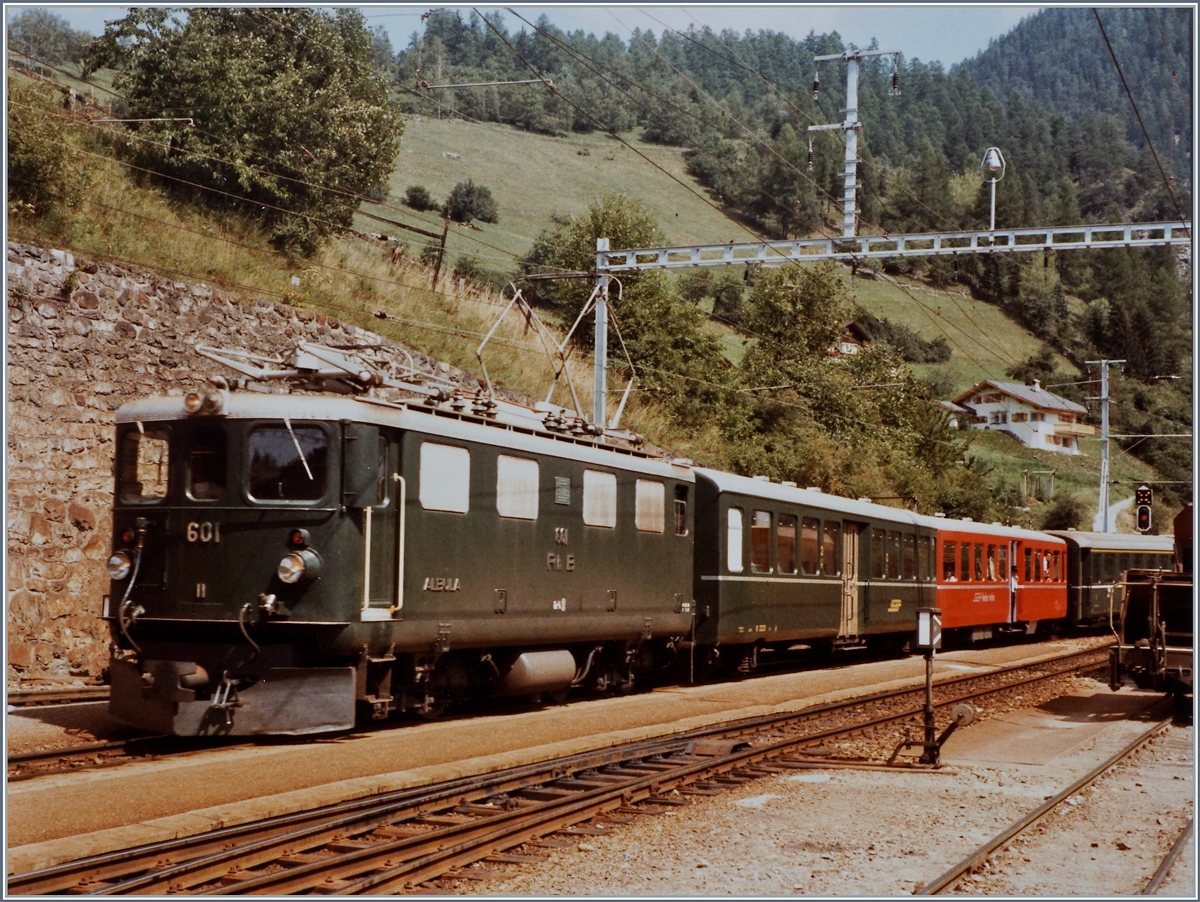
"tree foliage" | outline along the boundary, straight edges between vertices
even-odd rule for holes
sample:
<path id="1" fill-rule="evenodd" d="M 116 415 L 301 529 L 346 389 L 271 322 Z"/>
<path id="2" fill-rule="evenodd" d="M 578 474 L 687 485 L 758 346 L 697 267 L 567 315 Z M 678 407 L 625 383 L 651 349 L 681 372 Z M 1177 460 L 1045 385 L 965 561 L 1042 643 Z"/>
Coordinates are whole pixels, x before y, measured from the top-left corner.
<path id="1" fill-rule="evenodd" d="M 13 77 L 9 79 L 6 137 L 7 155 L 8 208 L 10 214 L 16 216 L 61 216 L 76 200 L 82 188 L 78 161 L 71 153 L 67 140 L 67 126 L 60 117 L 61 107 L 58 94 L 40 85 L 24 83 Z"/>
<path id="2" fill-rule="evenodd" d="M 81 60 L 94 37 L 88 33 L 72 29 L 66 20 L 44 9 L 33 8 L 23 10 L 13 16 L 8 25 L 8 37 L 9 47 L 42 62 L 52 63 L 75 62 Z"/>
<path id="3" fill-rule="evenodd" d="M 120 69 L 114 84 L 126 101 L 126 118 L 152 120 L 133 124 L 133 153 L 139 164 L 171 179 L 176 189 L 193 184 L 211 204 L 235 204 L 258 215 L 278 246 L 294 254 L 309 255 L 334 230 L 348 226 L 362 196 L 387 179 L 394 166 L 403 124 L 400 115 L 389 107 L 386 82 L 373 67 L 373 37 L 359 12 L 347 8 L 330 15 L 315 8 L 197 8 L 182 12 L 165 8 L 139 8 L 109 25 L 88 53 L 88 69 L 109 66 Z"/>
<path id="4" fill-rule="evenodd" d="M 489 223 L 498 223 L 499 219 L 498 208 L 491 192 L 486 186 L 476 184 L 469 179 L 457 183 L 451 191 L 446 204 L 447 214 L 456 222 L 468 223 L 475 219 Z"/>

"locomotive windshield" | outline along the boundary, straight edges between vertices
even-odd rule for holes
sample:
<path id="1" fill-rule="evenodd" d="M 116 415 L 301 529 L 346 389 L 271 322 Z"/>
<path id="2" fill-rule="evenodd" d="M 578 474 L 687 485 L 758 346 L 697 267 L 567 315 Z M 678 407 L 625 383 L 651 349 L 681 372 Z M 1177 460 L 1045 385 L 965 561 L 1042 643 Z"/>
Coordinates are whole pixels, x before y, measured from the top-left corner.
<path id="1" fill-rule="evenodd" d="M 224 495 L 226 479 L 226 439 L 224 431 L 219 428 L 199 429 L 193 438 L 188 463 L 188 493 L 195 500 L 211 500 L 220 498 Z"/>
<path id="2" fill-rule="evenodd" d="M 328 457 L 328 439 L 324 430 L 315 426 L 263 426 L 255 428 L 250 434 L 248 444 L 249 470 L 248 487 L 250 496 L 255 500 L 272 501 L 280 500 L 299 501 L 311 501 L 321 499 L 325 493 Z"/>
<path id="3" fill-rule="evenodd" d="M 124 434 L 119 451 L 119 498 L 125 502 L 147 502 L 160 500 L 166 496 L 168 487 L 169 457 L 169 435 L 167 429 L 161 426 L 151 426 L 138 429 L 130 429 Z"/>

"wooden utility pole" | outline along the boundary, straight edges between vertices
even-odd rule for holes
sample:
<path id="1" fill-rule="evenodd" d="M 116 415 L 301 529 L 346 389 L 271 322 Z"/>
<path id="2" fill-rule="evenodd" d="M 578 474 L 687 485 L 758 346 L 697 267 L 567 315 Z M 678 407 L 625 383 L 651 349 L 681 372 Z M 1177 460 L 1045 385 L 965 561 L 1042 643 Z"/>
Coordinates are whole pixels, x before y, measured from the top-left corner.
<path id="1" fill-rule="evenodd" d="M 436 289 L 436 287 L 443 261 L 450 221 L 449 213 L 447 212 L 444 219 L 444 226 L 440 241 L 439 251 L 431 285 L 431 289 Z"/>

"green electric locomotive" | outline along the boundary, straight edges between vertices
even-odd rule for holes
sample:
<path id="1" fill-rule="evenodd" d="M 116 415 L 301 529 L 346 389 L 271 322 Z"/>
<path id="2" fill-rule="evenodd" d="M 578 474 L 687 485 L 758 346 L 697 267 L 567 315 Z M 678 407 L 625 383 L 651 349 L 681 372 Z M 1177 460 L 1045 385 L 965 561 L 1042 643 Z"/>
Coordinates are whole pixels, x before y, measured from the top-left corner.
<path id="1" fill-rule="evenodd" d="M 379 719 L 396 710 L 435 715 L 451 702 L 478 695 L 561 695 L 574 686 L 629 688 L 640 675 L 667 662 L 691 628 L 693 476 L 691 468 L 639 450 L 637 436 L 600 435 L 560 407 L 525 408 L 471 393 L 392 379 L 366 354 L 303 344 L 289 362 L 204 350 L 247 375 L 187 395 L 136 400 L 118 410 L 111 593 L 104 602 L 116 649 L 111 666 L 111 714 L 140 728 L 179 735 L 301 733 L 348 729 L 361 712 Z"/>

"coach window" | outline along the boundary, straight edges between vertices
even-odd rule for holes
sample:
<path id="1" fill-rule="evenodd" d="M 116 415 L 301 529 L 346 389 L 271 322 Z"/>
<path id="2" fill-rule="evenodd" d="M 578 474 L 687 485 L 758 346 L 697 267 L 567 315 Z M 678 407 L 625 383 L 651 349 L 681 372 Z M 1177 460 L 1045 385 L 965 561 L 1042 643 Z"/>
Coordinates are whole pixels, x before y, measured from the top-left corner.
<path id="1" fill-rule="evenodd" d="M 888 530 L 887 553 L 887 575 L 889 579 L 898 579 L 901 571 L 901 534 L 897 531 L 892 531 Z"/>
<path id="2" fill-rule="evenodd" d="M 515 519 L 536 520 L 538 515 L 539 497 L 539 464 L 535 460 L 499 455 L 497 461 L 496 505 L 498 514 L 502 517 Z"/>
<path id="3" fill-rule="evenodd" d="M 429 442 L 424 442 L 420 447 L 419 499 L 423 509 L 459 513 L 467 513 L 469 509 L 470 487 L 470 452 L 464 448 Z"/>
<path id="4" fill-rule="evenodd" d="M 987 581 L 996 581 L 998 578 L 997 573 L 996 546 L 989 543 L 986 547 Z"/>
<path id="5" fill-rule="evenodd" d="M 739 507 L 730 507 L 727 512 L 727 567 L 732 572 L 743 572 L 743 510 Z"/>
<path id="6" fill-rule="evenodd" d="M 780 514 L 778 518 L 776 538 L 776 552 L 778 571 L 782 574 L 796 574 L 796 538 L 797 516 L 788 514 Z"/>
<path id="7" fill-rule="evenodd" d="M 841 527 L 840 523 L 833 521 L 825 521 L 823 525 L 822 562 L 822 571 L 826 576 L 840 576 L 840 565 Z"/>
<path id="8" fill-rule="evenodd" d="M 661 533 L 665 530 L 665 485 L 658 481 L 638 479 L 635 485 L 635 526 L 638 531 Z"/>
<path id="9" fill-rule="evenodd" d="M 819 552 L 818 537 L 820 522 L 817 518 L 803 517 L 801 523 L 801 572 L 808 575 L 817 575 L 819 563 Z"/>
<path id="10" fill-rule="evenodd" d="M 1026 583 L 1033 582 L 1032 563 L 1032 549 L 1028 548 L 1024 548 L 1024 579 Z"/>
<path id="11" fill-rule="evenodd" d="M 122 501 L 131 502 L 158 501 L 167 495 L 169 454 L 168 431 L 160 427 L 144 427 L 140 429 L 131 429 L 123 435 L 120 450 L 120 497 Z"/>
<path id="12" fill-rule="evenodd" d="M 1007 547 L 1001 544 L 998 548 L 998 571 L 1000 579 L 1007 580 L 1009 576 L 1007 564 Z"/>
<path id="13" fill-rule="evenodd" d="M 977 542 L 974 546 L 974 580 L 982 582 L 984 579 L 984 570 L 983 545 Z"/>
<path id="14" fill-rule="evenodd" d="M 674 504 L 674 532 L 676 536 L 684 536 L 688 535 L 687 518 L 687 503 L 688 489 L 686 485 L 676 485 L 674 491 L 675 495 Z"/>
<path id="15" fill-rule="evenodd" d="M 951 540 L 943 543 L 943 550 L 942 567 L 943 581 L 948 582 L 957 582 L 956 550 L 955 545 Z"/>
<path id="16" fill-rule="evenodd" d="M 193 438 L 188 464 L 188 495 L 195 500 L 213 500 L 223 496 L 226 482 L 226 438 L 223 429 L 210 428 L 197 430 Z"/>
<path id="17" fill-rule="evenodd" d="M 325 491 L 328 456 L 328 439 L 324 430 L 316 426 L 294 426 L 285 421 L 285 427 L 272 426 L 255 428 L 250 434 L 248 445 L 249 468 L 248 491 L 252 499 L 263 501 L 310 501 L 320 499 Z"/>
<path id="18" fill-rule="evenodd" d="M 765 573 L 770 572 L 771 513 L 763 510 L 753 510 L 751 524 L 751 572 Z"/>
<path id="19" fill-rule="evenodd" d="M 585 470 L 583 478 L 583 521 L 586 525 L 613 528 L 616 524 L 616 479 L 615 474 L 599 471 Z"/>
<path id="20" fill-rule="evenodd" d="M 906 533 L 902 536 L 903 548 L 903 562 L 902 577 L 906 579 L 914 579 L 916 576 L 916 562 L 915 535 Z"/>
<path id="21" fill-rule="evenodd" d="M 886 574 L 886 561 L 885 550 L 886 534 L 883 529 L 871 529 L 871 577 L 876 578 L 884 578 Z"/>
<path id="22" fill-rule="evenodd" d="M 970 567 L 970 555 L 971 547 L 970 543 L 964 542 L 960 544 L 960 576 L 963 581 L 969 581 L 971 572 Z"/>
<path id="23" fill-rule="evenodd" d="M 1057 582 L 1061 581 L 1061 575 L 1060 552 L 1056 550 L 1053 553 L 1053 580 Z"/>

